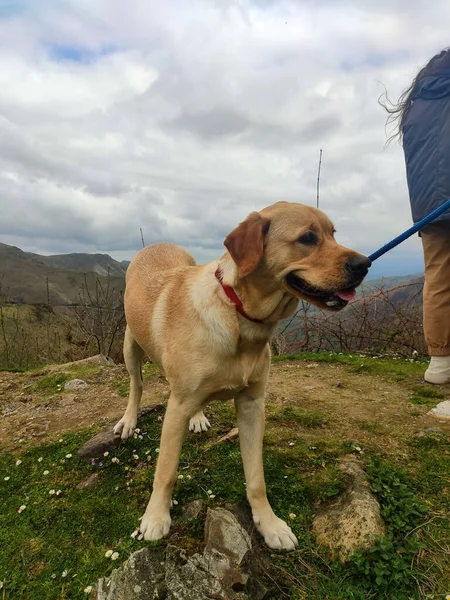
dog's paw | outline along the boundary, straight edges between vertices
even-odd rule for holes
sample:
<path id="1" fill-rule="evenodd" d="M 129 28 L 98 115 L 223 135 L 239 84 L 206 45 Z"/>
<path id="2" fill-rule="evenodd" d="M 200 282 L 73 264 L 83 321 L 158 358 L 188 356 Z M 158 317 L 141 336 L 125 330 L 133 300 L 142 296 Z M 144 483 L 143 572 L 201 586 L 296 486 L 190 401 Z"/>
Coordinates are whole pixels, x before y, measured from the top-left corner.
<path id="1" fill-rule="evenodd" d="M 139 529 L 143 535 L 145 540 L 150 541 L 156 541 L 166 536 L 170 530 L 171 522 L 170 512 L 157 514 L 147 509 L 141 520 L 141 523 Z"/>
<path id="2" fill-rule="evenodd" d="M 279 518 L 271 511 L 271 513 L 260 517 L 256 514 L 253 515 L 254 522 L 258 530 L 264 538 L 265 542 L 269 548 L 278 550 L 293 551 L 298 544 L 298 540 L 286 522 Z"/>
<path id="3" fill-rule="evenodd" d="M 131 419 L 127 418 L 124 416 L 114 427 L 113 431 L 115 435 L 121 435 L 121 439 L 124 440 L 132 436 L 136 427 L 137 422 L 137 418 Z"/>
<path id="4" fill-rule="evenodd" d="M 189 430 L 196 433 L 200 433 L 208 430 L 211 426 L 208 420 L 202 411 L 200 411 L 191 418 L 189 422 Z"/>

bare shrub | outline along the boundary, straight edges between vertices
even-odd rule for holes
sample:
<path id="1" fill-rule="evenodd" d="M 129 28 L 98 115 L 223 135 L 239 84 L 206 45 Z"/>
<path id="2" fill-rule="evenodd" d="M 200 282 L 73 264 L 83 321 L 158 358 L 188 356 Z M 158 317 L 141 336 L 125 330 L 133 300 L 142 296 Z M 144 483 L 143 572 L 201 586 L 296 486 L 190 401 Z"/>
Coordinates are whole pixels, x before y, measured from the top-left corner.
<path id="1" fill-rule="evenodd" d="M 327 351 L 338 352 L 359 352 L 375 354 L 388 354 L 409 357 L 416 351 L 420 355 L 426 355 L 426 346 L 423 334 L 422 299 L 423 283 L 411 283 L 389 289 L 379 288 L 364 293 L 340 313 L 331 313 L 315 309 L 305 302 L 301 302 L 299 309 L 288 321 L 283 323 L 274 337 L 272 348 L 274 354 Z"/>

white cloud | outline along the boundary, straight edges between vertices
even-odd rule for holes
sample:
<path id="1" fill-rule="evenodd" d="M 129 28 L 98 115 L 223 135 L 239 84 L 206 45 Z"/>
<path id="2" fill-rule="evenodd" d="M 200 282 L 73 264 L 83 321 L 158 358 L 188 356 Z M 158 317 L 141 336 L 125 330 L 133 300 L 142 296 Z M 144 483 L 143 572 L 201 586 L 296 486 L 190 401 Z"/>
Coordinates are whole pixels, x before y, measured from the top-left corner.
<path id="1" fill-rule="evenodd" d="M 410 213 L 401 147 L 395 144 L 385 149 L 385 114 L 376 101 L 385 86 L 394 99 L 407 84 L 418 67 L 446 45 L 450 6 L 443 0 L 430 4 L 422 0 L 392 2 L 311 0 L 303 2 L 237 1 L 150 2 L 142 0 L 126 4 L 118 0 L 92 2 L 73 0 L 61 4 L 48 0 L 35 4 L 30 0 L 19 9 L 0 15 L 0 192 L 0 240 L 37 252 L 98 251 L 129 259 L 140 246 L 140 226 L 148 242 L 168 240 L 189 248 L 201 261 L 221 254 L 223 238 L 247 213 L 281 199 L 315 204 L 318 152 L 323 147 L 321 206 L 337 224 L 339 241 L 369 253 L 410 225 Z M 416 237 L 385 260 L 386 269 L 413 269 L 421 263 L 421 245 Z"/>

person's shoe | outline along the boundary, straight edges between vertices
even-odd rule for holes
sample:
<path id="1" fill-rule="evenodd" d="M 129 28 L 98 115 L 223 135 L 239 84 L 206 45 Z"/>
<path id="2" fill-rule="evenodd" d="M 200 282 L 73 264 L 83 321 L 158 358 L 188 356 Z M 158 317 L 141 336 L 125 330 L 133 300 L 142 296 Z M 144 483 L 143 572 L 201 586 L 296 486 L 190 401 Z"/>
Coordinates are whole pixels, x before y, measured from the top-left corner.
<path id="1" fill-rule="evenodd" d="M 434 384 L 443 384 L 450 383 L 450 356 L 435 356 L 432 357 L 428 368 L 425 373 L 424 378 L 426 382 Z"/>

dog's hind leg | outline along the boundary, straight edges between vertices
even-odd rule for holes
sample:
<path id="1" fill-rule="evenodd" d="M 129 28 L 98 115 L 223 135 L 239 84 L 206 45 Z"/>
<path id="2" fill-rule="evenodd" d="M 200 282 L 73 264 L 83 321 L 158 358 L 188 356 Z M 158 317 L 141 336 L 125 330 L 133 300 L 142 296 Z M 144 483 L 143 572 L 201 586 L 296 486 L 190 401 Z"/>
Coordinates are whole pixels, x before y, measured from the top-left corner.
<path id="1" fill-rule="evenodd" d="M 187 431 L 190 413 L 186 402 L 181 402 L 172 394 L 169 399 L 163 423 L 159 453 L 151 497 L 141 522 L 140 529 L 146 540 L 157 540 L 165 536 L 169 531 L 171 522 L 170 511 L 172 490 L 177 478 L 178 463 L 183 440 Z"/>
<path id="2" fill-rule="evenodd" d="M 189 421 L 189 430 L 196 433 L 200 433 L 208 430 L 211 426 L 208 420 L 202 411 L 198 411 Z"/>
<path id="3" fill-rule="evenodd" d="M 130 377 L 130 389 L 129 398 L 126 410 L 123 416 L 114 428 L 114 434 L 119 435 L 120 433 L 122 439 L 128 439 L 133 433 L 137 423 L 137 416 L 142 394 L 143 387 L 142 370 L 142 363 L 144 355 L 144 351 L 139 345 L 134 338 L 129 327 L 126 327 L 123 350 L 126 367 Z"/>

